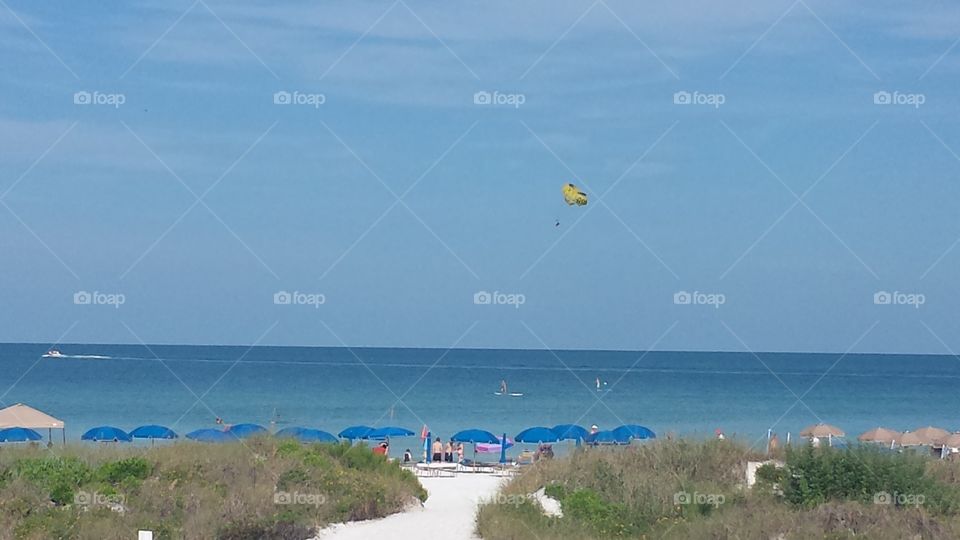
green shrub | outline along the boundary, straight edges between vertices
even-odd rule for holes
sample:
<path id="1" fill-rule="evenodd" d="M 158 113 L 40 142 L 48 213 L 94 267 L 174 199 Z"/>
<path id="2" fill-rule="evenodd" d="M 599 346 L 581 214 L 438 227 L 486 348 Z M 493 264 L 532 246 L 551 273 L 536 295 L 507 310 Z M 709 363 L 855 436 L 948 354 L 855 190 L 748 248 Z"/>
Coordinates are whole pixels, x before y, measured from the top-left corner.
<path id="1" fill-rule="evenodd" d="M 231 523 L 222 528 L 217 535 L 217 540 L 300 540 L 311 537 L 315 534 L 311 528 L 291 522 L 281 521 L 274 522 L 270 521 L 244 521 L 237 523 Z"/>
<path id="2" fill-rule="evenodd" d="M 578 489 L 563 498 L 561 502 L 564 514 L 572 519 L 580 521 L 593 528 L 602 535 L 622 536 L 633 532 L 634 526 L 630 523 L 627 511 L 623 504 L 618 504 L 605 501 L 594 491 L 587 489 Z"/>
<path id="3" fill-rule="evenodd" d="M 115 485 L 119 484 L 128 479 L 133 479 L 142 480 L 147 478 L 150 474 L 152 470 L 152 464 L 142 457 L 131 457 L 117 461 L 104 463 L 96 471 L 95 477 L 100 480 Z"/>

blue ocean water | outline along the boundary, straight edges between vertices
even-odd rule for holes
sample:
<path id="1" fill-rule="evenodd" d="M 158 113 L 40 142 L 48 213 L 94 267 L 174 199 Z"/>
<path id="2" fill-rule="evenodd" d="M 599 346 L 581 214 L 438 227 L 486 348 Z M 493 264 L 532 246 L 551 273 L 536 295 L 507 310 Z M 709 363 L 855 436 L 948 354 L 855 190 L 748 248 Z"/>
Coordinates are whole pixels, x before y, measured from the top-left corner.
<path id="1" fill-rule="evenodd" d="M 108 424 L 128 429 L 151 422 L 170 426 L 180 433 L 203 427 L 214 427 L 217 416 L 229 423 L 249 422 L 317 427 L 334 433 L 351 424 L 400 425 L 418 432 L 423 423 L 443 438 L 462 428 L 477 427 L 510 436 L 529 426 L 574 423 L 611 428 L 623 423 L 644 424 L 660 434 L 711 436 L 716 429 L 762 447 L 768 428 L 783 437 L 819 420 L 840 426 L 853 436 L 878 425 L 904 430 L 929 425 L 960 431 L 960 363 L 954 357 L 913 355 L 666 352 L 394 349 L 207 346 L 155 346 L 64 344 L 59 348 L 68 358 L 41 358 L 47 347 L 39 344 L 0 344 L 0 404 L 26 403 L 66 421 L 68 439 L 76 440 L 90 426 Z M 496 396 L 501 378 L 521 397 Z M 606 383 L 600 393 L 595 389 L 598 376 Z M 393 446 L 414 446 L 415 438 Z"/>

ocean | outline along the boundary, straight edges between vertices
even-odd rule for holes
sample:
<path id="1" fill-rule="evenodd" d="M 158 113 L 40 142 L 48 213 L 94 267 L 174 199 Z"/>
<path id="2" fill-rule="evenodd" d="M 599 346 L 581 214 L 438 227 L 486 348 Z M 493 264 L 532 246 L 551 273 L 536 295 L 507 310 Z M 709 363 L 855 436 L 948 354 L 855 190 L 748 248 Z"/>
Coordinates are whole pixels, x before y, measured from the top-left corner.
<path id="1" fill-rule="evenodd" d="M 418 433 L 425 423 L 436 436 L 447 437 L 457 430 L 475 427 L 512 436 L 525 427 L 571 423 L 608 429 L 624 423 L 647 425 L 662 437 L 669 433 L 698 437 L 712 437 L 715 429 L 762 448 L 769 428 L 782 438 L 820 420 L 843 428 L 850 438 L 877 425 L 903 430 L 929 425 L 960 431 L 960 361 L 953 357 L 920 355 L 667 352 L 649 352 L 438 349 L 344 348 L 63 344 L 59 348 L 66 358 L 41 358 L 48 346 L 35 344 L 0 344 L 0 402 L 4 407 L 21 401 L 66 421 L 67 441 L 76 441 L 87 428 L 107 424 L 128 430 L 150 422 L 169 426 L 181 434 L 201 427 L 214 427 L 217 416 L 229 423 L 252 422 L 279 428 L 294 424 L 338 432 L 349 425 L 400 425 Z M 391 453 L 417 445 L 417 438 L 395 440 Z M 496 396 L 502 378 L 507 381 L 509 391 L 523 396 Z M 597 392 L 596 378 L 605 382 Z"/>

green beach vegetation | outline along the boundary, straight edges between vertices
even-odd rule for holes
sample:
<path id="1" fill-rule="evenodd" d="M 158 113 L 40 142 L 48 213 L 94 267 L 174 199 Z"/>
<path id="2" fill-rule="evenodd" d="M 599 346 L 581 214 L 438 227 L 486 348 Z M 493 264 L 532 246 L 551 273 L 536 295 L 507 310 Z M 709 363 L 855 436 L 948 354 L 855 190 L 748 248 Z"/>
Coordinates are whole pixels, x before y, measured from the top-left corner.
<path id="1" fill-rule="evenodd" d="M 908 452 L 896 453 L 862 445 L 845 449 L 802 447 L 782 449 L 777 455 L 783 466 L 763 465 L 757 471 L 757 485 L 746 488 L 746 462 L 770 459 L 732 440 L 699 441 L 652 441 L 646 444 L 614 448 L 588 448 L 561 459 L 541 461 L 507 485 L 501 495 L 480 507 L 477 519 L 478 532 L 486 540 L 527 539 L 665 538 L 670 539 L 805 539 L 809 538 L 934 539 L 960 538 L 960 463 Z M 563 517 L 547 517 L 530 494 L 540 489 L 561 502 Z"/>
<path id="2" fill-rule="evenodd" d="M 427 498 L 415 476 L 364 447 L 345 444 L 303 445 L 295 441 L 261 437 L 228 444 L 181 443 L 145 448 L 109 444 L 48 449 L 36 447 L 6 447 L 0 450 L 0 538 L 23 539 L 71 538 L 122 539 L 136 538 L 138 529 L 154 530 L 154 539 L 302 539 L 314 536 L 317 527 L 340 521 L 371 519 L 400 511 Z"/>

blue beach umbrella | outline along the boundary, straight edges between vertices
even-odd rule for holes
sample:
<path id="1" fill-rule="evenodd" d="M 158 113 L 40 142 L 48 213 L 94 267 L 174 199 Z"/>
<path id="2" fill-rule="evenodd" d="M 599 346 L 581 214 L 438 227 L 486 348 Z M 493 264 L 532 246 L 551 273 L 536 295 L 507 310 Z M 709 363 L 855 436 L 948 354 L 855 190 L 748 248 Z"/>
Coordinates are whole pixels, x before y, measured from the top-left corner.
<path id="1" fill-rule="evenodd" d="M 129 433 L 132 438 L 149 439 L 176 439 L 178 436 L 173 430 L 164 426 L 156 425 L 145 425 L 136 428 Z"/>
<path id="2" fill-rule="evenodd" d="M 558 440 L 574 440 L 578 441 L 583 440 L 589 435 L 589 431 L 582 427 L 574 424 L 562 424 L 553 427 L 552 430 L 557 434 Z"/>
<path id="3" fill-rule="evenodd" d="M 369 431 L 363 438 L 369 439 L 380 440 L 388 438 L 414 436 L 415 434 L 413 431 L 400 427 L 387 426 L 389 427 L 376 428 Z"/>
<path id="4" fill-rule="evenodd" d="M 228 434 L 238 438 L 245 438 L 264 433 L 269 431 L 264 427 L 256 424 L 248 423 L 242 423 L 240 424 L 232 425 L 226 430 Z"/>
<path id="5" fill-rule="evenodd" d="M 208 429 L 198 429 L 185 435 L 186 438 L 200 442 L 217 443 L 224 443 L 238 440 L 235 436 L 222 430 L 206 428 Z"/>
<path id="6" fill-rule="evenodd" d="M 555 442 L 560 440 L 556 432 L 549 428 L 543 427 L 532 427 L 522 431 L 515 436 L 514 440 L 521 443 L 540 443 Z"/>
<path id="7" fill-rule="evenodd" d="M 361 439 L 365 438 L 373 429 L 372 427 L 361 425 L 347 427 L 338 434 L 339 437 L 350 440 Z"/>
<path id="8" fill-rule="evenodd" d="M 628 444 L 630 439 L 617 434 L 611 430 L 607 430 L 589 434 L 585 440 L 586 443 L 595 445 L 616 444 Z"/>
<path id="9" fill-rule="evenodd" d="M 478 429 L 469 429 L 455 433 L 451 439 L 456 442 L 479 443 L 499 444 L 501 442 L 499 438 L 493 434 L 487 431 Z"/>
<path id="10" fill-rule="evenodd" d="M 636 439 L 640 440 L 645 439 L 651 439 L 656 438 L 655 433 L 647 427 L 638 425 L 623 425 L 614 429 L 613 431 L 619 438 L 626 439 Z"/>
<path id="11" fill-rule="evenodd" d="M 90 429 L 81 436 L 81 440 L 89 440 L 99 442 L 131 442 L 132 440 L 129 434 L 118 428 L 110 426 L 101 426 Z"/>
<path id="12" fill-rule="evenodd" d="M 285 437 L 298 439 L 302 442 L 310 442 L 333 443 L 339 442 L 337 437 L 327 432 L 321 430 L 301 427 L 288 427 L 279 431 L 274 435 L 277 437 Z"/>
<path id="13" fill-rule="evenodd" d="M 14 427 L 13 427 L 0 430 L 0 442 L 25 442 L 41 440 L 42 436 L 34 430 L 28 428 Z"/>

